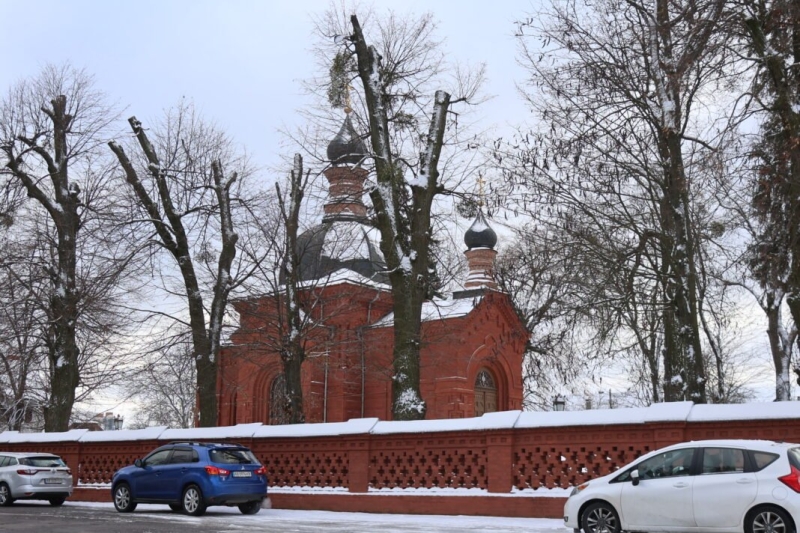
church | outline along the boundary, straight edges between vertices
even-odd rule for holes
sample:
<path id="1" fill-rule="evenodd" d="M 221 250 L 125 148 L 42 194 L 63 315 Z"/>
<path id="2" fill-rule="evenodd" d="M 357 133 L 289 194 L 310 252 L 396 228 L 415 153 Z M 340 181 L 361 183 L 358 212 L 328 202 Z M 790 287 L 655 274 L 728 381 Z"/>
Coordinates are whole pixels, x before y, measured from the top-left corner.
<path id="1" fill-rule="evenodd" d="M 306 357 L 301 371 L 306 422 L 337 422 L 366 417 L 392 420 L 392 368 L 393 332 L 392 295 L 379 245 L 380 233 L 370 225 L 363 197 L 367 171 L 359 165 L 369 153 L 353 127 L 349 114 L 326 151 L 332 164 L 324 173 L 329 185 L 322 221 L 298 237 L 303 308 L 311 324 L 306 335 Z M 513 309 L 509 295 L 498 290 L 493 273 L 497 236 L 480 212 L 464 236 L 468 268 L 462 288 L 447 299 L 434 298 L 424 303 L 422 313 L 420 384 L 422 397 L 427 403 L 427 420 L 481 416 L 488 412 L 521 409 L 523 392 L 522 358 L 529 334 Z M 277 399 L 285 394 L 285 383 L 276 341 L 281 329 L 278 296 L 269 294 L 232 302 L 239 316 L 239 325 L 220 354 L 218 386 L 218 426 L 245 423 L 281 424 L 287 422 Z"/>

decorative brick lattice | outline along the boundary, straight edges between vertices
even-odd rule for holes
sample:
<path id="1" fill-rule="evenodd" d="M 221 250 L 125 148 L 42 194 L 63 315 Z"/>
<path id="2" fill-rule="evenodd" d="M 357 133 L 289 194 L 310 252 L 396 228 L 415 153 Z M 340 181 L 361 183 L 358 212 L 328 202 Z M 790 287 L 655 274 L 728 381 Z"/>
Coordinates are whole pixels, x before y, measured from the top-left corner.
<path id="1" fill-rule="evenodd" d="M 348 488 L 349 465 L 347 453 L 343 451 L 317 451 L 269 452 L 255 452 L 259 460 L 268 470 L 269 487 L 305 487 L 328 488 Z"/>
<path id="2" fill-rule="evenodd" d="M 518 490 L 546 488 L 565 488 L 578 485 L 591 479 L 608 474 L 650 451 L 650 446 L 602 446 L 543 446 L 523 447 L 516 450 L 513 455 L 513 486 Z"/>
<path id="3" fill-rule="evenodd" d="M 485 447 L 476 449 L 472 448 L 440 449 L 425 449 L 413 451 L 393 451 L 389 450 L 374 452 L 370 458 L 370 487 L 374 489 L 413 488 L 487 488 L 487 461 Z"/>
<path id="4" fill-rule="evenodd" d="M 142 454 L 132 451 L 129 453 L 109 453 L 109 450 L 98 450 L 96 454 L 88 450 L 82 455 L 78 469 L 78 480 L 80 484 L 109 484 L 114 473 L 119 469 L 125 466 L 132 465 L 136 458 L 142 457 Z"/>

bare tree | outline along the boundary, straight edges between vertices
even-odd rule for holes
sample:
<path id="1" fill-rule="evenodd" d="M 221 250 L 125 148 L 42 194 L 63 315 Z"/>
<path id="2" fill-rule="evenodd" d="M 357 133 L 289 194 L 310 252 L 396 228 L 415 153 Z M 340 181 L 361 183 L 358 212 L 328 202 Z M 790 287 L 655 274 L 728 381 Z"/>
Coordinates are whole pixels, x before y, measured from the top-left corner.
<path id="1" fill-rule="evenodd" d="M 422 302 L 431 294 L 430 268 L 432 227 L 431 217 L 434 198 L 444 191 L 440 178 L 439 164 L 452 102 L 450 94 L 441 90 L 435 92 L 428 127 L 418 147 L 418 163 L 410 164 L 404 158 L 397 132 L 404 129 L 415 132 L 423 98 L 415 81 L 430 81 L 429 77 L 438 71 L 438 61 L 432 49 L 421 48 L 416 41 L 428 39 L 432 28 L 429 16 L 406 26 L 394 36 L 383 35 L 385 56 L 368 43 L 357 16 L 353 15 L 350 20 L 352 34 L 337 39 L 349 46 L 336 57 L 340 64 L 339 70 L 346 74 L 355 71 L 360 82 L 373 157 L 376 184 L 369 192 L 375 215 L 375 224 L 381 234 L 381 249 L 388 269 L 394 302 L 393 415 L 398 420 L 422 419 L 425 415 L 425 403 L 419 392 L 419 358 Z M 413 113 L 403 112 L 410 105 L 416 109 Z M 460 96 L 454 101 L 463 101 L 468 95 Z M 335 81 L 331 88 L 336 93 Z"/>
<path id="2" fill-rule="evenodd" d="M 45 294 L 33 292 L 31 298 L 46 297 L 42 303 L 47 325 L 40 334 L 46 348 L 48 365 L 46 400 L 42 405 L 46 431 L 66 431 L 78 388 L 97 382 L 84 374 L 97 360 L 89 361 L 82 352 L 82 330 L 90 321 L 110 334 L 120 324 L 113 319 L 113 311 L 107 304 L 120 286 L 121 274 L 129 266 L 130 250 L 121 245 L 114 190 L 108 186 L 109 175 L 99 150 L 105 130 L 116 117 L 101 95 L 93 89 L 91 78 L 84 72 L 67 67 L 47 66 L 38 78 L 24 81 L 11 90 L 0 109 L 0 156 L 5 170 L 0 177 L 7 198 L 20 198 L 18 191 L 23 191 L 31 200 L 23 204 L 12 201 L 5 204 L 18 206 L 4 215 L 9 231 L 22 235 L 34 229 L 39 266 L 47 276 L 48 288 Z M 27 211 L 30 225 L 23 229 L 20 223 Z M 112 313 L 100 319 L 100 307 Z M 94 368 L 95 378 L 101 378 L 102 368 Z"/>
<path id="3" fill-rule="evenodd" d="M 134 420 L 126 425 L 131 429 L 135 429 L 155 425 L 162 425 L 174 428 L 186 428 L 193 427 L 197 414 L 196 377 L 196 369 L 192 355 L 193 349 L 191 345 L 178 345 L 169 346 L 165 351 L 156 351 L 150 354 L 126 383 L 125 388 L 130 398 L 138 403 L 139 410 L 134 416 Z"/>
<path id="4" fill-rule="evenodd" d="M 519 27 L 525 63 L 531 75 L 528 100 L 546 126 L 535 132 L 523 132 L 517 141 L 526 148 L 523 152 L 498 150 L 498 160 L 510 170 L 510 186 L 518 208 L 532 215 L 539 225 L 563 227 L 569 239 L 594 266 L 593 281 L 605 289 L 589 292 L 593 316 L 601 334 L 611 333 L 633 352 L 646 357 L 655 401 L 661 388 L 666 400 L 684 398 L 707 402 L 705 365 L 698 267 L 699 253 L 697 216 L 706 206 L 697 199 L 714 198 L 703 185 L 714 165 L 714 133 L 691 112 L 702 103 L 713 109 L 708 90 L 725 79 L 726 56 L 720 51 L 723 37 L 717 30 L 724 3 L 714 0 L 697 3 L 657 1 L 655 5 L 633 1 L 609 0 L 589 5 L 576 2 L 553 4 L 540 18 L 524 20 Z"/>
<path id="5" fill-rule="evenodd" d="M 776 372 L 776 400 L 791 400 L 789 371 L 791 363 L 791 348 L 786 342 L 793 340 L 800 342 L 795 333 L 790 334 L 782 327 L 780 315 L 784 296 L 797 330 L 800 319 L 800 111 L 796 105 L 800 94 L 800 75 L 796 66 L 800 60 L 800 49 L 796 44 L 800 36 L 800 5 L 793 1 L 760 0 L 741 4 L 738 19 L 747 48 L 746 57 L 756 69 L 751 90 L 754 99 L 753 110 L 761 120 L 759 138 L 751 154 L 755 163 L 753 205 L 759 225 L 751 256 L 754 275 L 766 292 L 766 301 L 762 303 L 770 322 L 770 341 Z"/>
<path id="6" fill-rule="evenodd" d="M 226 310 L 230 294 L 253 272 L 253 254 L 236 257 L 239 234 L 233 226 L 238 214 L 248 216 L 247 204 L 251 193 L 242 183 L 251 173 L 244 156 L 235 149 L 231 140 L 215 127 L 205 122 L 190 105 L 182 105 L 169 113 L 156 133 L 156 143 L 152 144 L 141 122 L 132 116 L 128 122 L 145 159 L 132 161 L 117 142 L 108 143 L 120 163 L 140 214 L 138 218 L 153 229 L 147 241 L 171 256 L 175 263 L 161 266 L 160 274 L 165 281 L 162 288 L 185 303 L 189 319 L 184 319 L 177 314 L 165 315 L 187 327 L 190 332 L 196 369 L 200 427 L 214 426 L 217 421 L 217 364 Z M 170 274 L 175 267 L 179 272 L 174 285 Z"/>

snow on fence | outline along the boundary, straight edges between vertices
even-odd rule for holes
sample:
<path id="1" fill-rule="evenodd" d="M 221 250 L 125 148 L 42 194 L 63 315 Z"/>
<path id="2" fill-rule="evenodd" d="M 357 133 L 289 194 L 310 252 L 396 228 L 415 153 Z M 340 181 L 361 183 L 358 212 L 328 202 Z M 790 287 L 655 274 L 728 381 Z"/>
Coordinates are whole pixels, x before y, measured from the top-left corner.
<path id="1" fill-rule="evenodd" d="M 107 487 L 114 472 L 160 445 L 172 441 L 206 441 L 235 442 L 250 447 L 268 469 L 271 492 L 334 493 L 340 492 L 427 495 L 446 494 L 565 497 L 568 487 L 613 471 L 648 451 L 676 442 L 714 438 L 754 438 L 800 442 L 800 402 L 780 402 L 736 405 L 694 405 L 690 402 L 675 402 L 640 408 L 555 412 L 493 412 L 478 418 L 390 422 L 372 418 L 333 423 L 271 426 L 255 423 L 213 428 L 171 429 L 157 426 L 139 430 L 100 431 L 74 430 L 62 433 L 0 432 L 0 451 L 47 451 L 61 455 L 72 469 L 78 487 Z"/>

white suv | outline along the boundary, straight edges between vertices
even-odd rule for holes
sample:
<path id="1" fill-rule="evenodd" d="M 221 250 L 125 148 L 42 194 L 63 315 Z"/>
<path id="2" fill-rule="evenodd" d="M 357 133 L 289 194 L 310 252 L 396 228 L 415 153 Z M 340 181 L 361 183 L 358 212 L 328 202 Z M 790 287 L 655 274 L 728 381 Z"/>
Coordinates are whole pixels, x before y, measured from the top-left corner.
<path id="1" fill-rule="evenodd" d="M 24 453 L 0 452 L 0 506 L 10 506 L 15 500 L 27 499 L 48 500 L 51 505 L 59 507 L 72 492 L 72 476 L 70 470 L 61 458 L 56 455 L 43 453 Z"/>
<path id="2" fill-rule="evenodd" d="M 800 519 L 800 444 L 750 440 L 710 440 L 678 444 L 649 453 L 617 471 L 575 487 L 565 505 L 564 518 L 566 526 L 587 533 L 618 533 L 622 531 L 748 533 L 795 533 Z"/>

